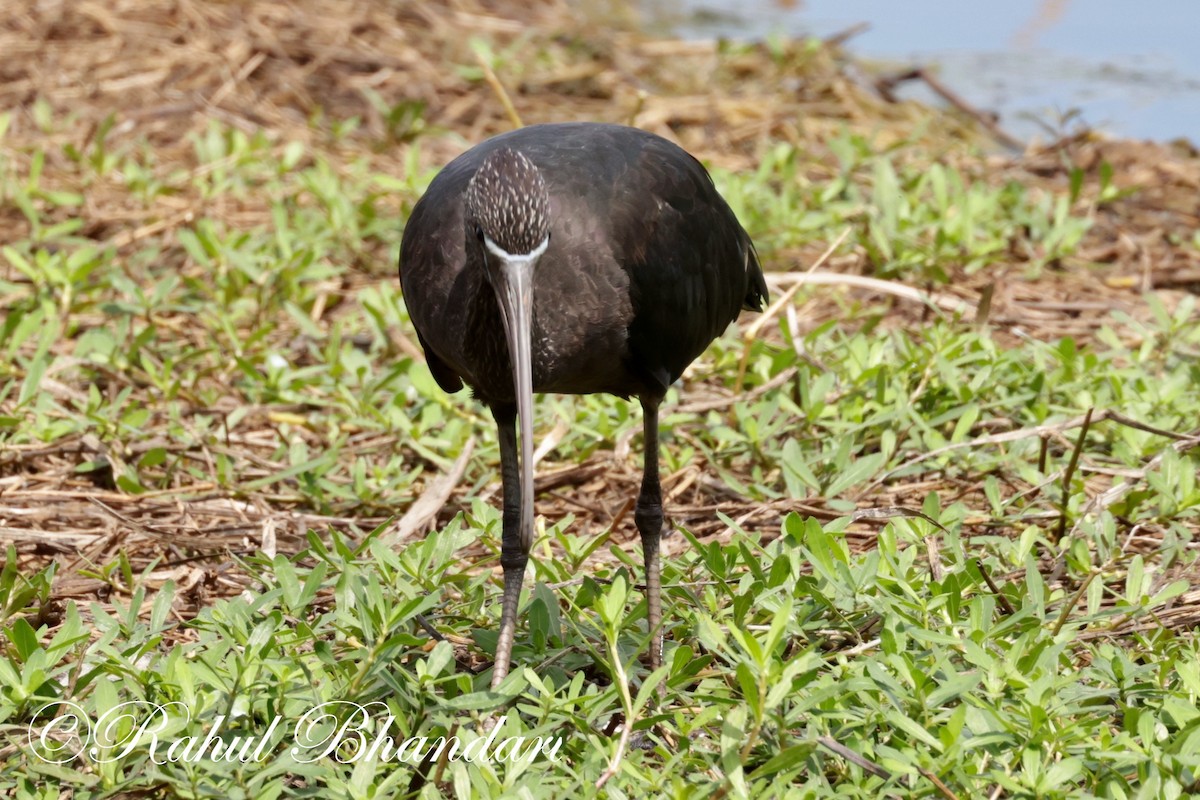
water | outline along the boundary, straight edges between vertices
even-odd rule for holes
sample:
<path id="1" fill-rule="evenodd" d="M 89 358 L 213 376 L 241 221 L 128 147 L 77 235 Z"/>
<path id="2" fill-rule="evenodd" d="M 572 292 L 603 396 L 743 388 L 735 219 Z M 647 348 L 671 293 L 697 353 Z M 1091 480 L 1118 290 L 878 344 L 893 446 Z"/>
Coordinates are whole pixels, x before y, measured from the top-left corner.
<path id="1" fill-rule="evenodd" d="M 846 47 L 857 56 L 900 66 L 936 65 L 943 82 L 978 108 L 1000 112 L 1002 125 L 1019 138 L 1050 138 L 1074 118 L 1115 136 L 1161 140 L 1184 138 L 1200 142 L 1200 2 L 1191 0 L 1023 0 L 992 2 L 981 0 L 644 0 L 647 5 L 679 21 L 674 31 L 688 37 L 763 38 L 770 35 L 826 37 L 864 21 L 872 27 L 851 39 Z M 900 94 L 929 100 L 932 96 L 909 84 Z"/>

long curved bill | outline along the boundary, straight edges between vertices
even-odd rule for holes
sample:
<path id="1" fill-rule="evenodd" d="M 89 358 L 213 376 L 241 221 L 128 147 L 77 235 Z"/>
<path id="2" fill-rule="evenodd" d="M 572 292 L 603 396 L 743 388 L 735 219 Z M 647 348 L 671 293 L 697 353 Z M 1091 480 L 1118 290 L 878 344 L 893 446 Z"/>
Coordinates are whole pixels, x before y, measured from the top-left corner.
<path id="1" fill-rule="evenodd" d="M 534 513 L 533 498 L 533 401 L 531 357 L 533 274 L 537 259 L 545 249 L 544 245 L 531 254 L 515 256 L 507 254 L 500 261 L 500 285 L 496 288 L 514 374 L 514 389 L 518 410 L 520 434 L 521 507 L 520 540 L 522 549 L 528 554 L 532 546 Z"/>

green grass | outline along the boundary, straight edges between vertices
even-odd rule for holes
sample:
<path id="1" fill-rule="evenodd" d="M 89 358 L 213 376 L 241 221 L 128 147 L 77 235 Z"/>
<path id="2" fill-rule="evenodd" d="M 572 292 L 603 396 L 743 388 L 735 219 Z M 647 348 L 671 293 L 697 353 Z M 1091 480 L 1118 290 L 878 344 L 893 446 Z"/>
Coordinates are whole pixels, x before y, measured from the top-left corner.
<path id="1" fill-rule="evenodd" d="M 715 411 L 665 413 L 664 473 L 693 461 L 754 504 L 818 503 L 836 520 L 786 513 L 780 530 L 734 530 L 720 541 L 692 536 L 665 565 L 668 668 L 650 677 L 637 659 L 646 642 L 638 556 L 559 520 L 538 544 L 511 678 L 494 694 L 469 665 L 488 660 L 498 622 L 498 582 L 462 554 L 480 536 L 497 550 L 499 512 L 478 500 L 443 529 L 394 551 L 367 530 L 310 529 L 295 554 L 233 556 L 251 587 L 181 622 L 172 611 L 178 589 L 120 555 L 87 571 L 112 586 L 111 602 L 49 608 L 57 567 L 21 572 L 11 548 L 0 576 L 0 724 L 7 738 L 0 788 L 13 798 L 102 797 L 124 792 L 189 797 L 585 796 L 613 763 L 604 791 L 615 797 L 980 797 L 1174 797 L 1195 790 L 1200 773 L 1200 655 L 1190 626 L 1163 621 L 1189 594 L 1200 521 L 1196 450 L 1112 419 L 994 443 L 985 438 L 1111 409 L 1159 430 L 1189 433 L 1200 418 L 1200 334 L 1191 302 L 1137 320 L 1118 318 L 1091 340 L 1029 338 L 1014 348 L 989 331 L 939 317 L 919 327 L 886 325 L 888 308 L 859 308 L 830 291 L 834 312 L 796 339 L 782 322 L 750 347 L 746 391 L 791 372 L 779 388 Z M 483 410 L 464 396 L 447 397 L 395 340 L 412 336 L 393 268 L 403 216 L 430 178 L 413 151 L 400 171 L 214 126 L 195 140 L 195 168 L 164 168 L 147 147 L 107 148 L 103 126 L 85 151 L 0 148 L 0 198 L 27 221 L 28 237 L 5 243 L 0 376 L 0 456 L 89 433 L 108 455 L 79 459 L 77 475 L 110 471 L 116 489 L 133 495 L 210 482 L 223 495 L 347 518 L 394 515 L 476 435 L 481 439 L 464 481 L 475 493 L 497 479 L 495 435 Z M 878 274 L 919 284 L 990 267 L 1025 251 L 1028 277 L 1074 249 L 1090 225 L 1066 197 L 984 180 L 847 137 L 832 144 L 840 176 L 823 183 L 804 177 L 806 154 L 780 145 L 754 174 L 716 176 L 766 256 L 824 243 L 844 227 Z M 557 754 L 527 763 L 414 764 L 290 752 L 298 719 L 323 702 L 348 724 L 367 705 L 392 738 L 478 735 L 483 719 L 506 713 L 502 736 L 562 737 Z M 136 724 L 126 719 L 109 731 L 117 744 L 55 766 L 37 756 L 25 737 L 53 701 L 75 702 L 94 721 L 124 701 L 187 708 L 157 735 L 166 744 L 222 727 L 227 735 L 262 736 L 275 716 L 284 718 L 261 762 L 169 761 L 148 735 L 123 747 Z M 571 422 L 550 460 L 573 464 L 611 447 L 641 423 L 622 401 L 596 397 L 542 401 L 539 426 Z M 197 212 L 172 229 L 120 244 L 83 235 L 83 194 L 105 188 L 150 208 L 174 197 Z M 744 351 L 734 330 L 709 350 L 697 378 L 731 388 Z M 1085 477 L 1096 487 L 1132 480 L 1134 488 L 1110 508 L 1088 514 Z M 228 442 L 253 424 L 272 435 L 257 461 Z M 391 122 L 397 140 L 417 136 L 419 110 L 400 109 Z M 621 749 L 619 724 L 631 720 L 650 745 Z M 882 508 L 874 522 L 851 517 L 862 503 Z M 431 640 L 419 614 L 451 641 Z"/>

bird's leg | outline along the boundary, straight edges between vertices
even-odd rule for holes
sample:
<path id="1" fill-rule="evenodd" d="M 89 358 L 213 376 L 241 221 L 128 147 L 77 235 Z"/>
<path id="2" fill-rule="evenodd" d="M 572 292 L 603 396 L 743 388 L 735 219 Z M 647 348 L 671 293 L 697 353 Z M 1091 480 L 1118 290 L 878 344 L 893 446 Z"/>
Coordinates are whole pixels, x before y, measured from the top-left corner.
<path id="1" fill-rule="evenodd" d="M 491 687 L 495 688 L 508 675 L 515 632 L 521 590 L 529 551 L 522 546 L 520 532 L 522 503 L 516 427 L 516 408 L 509 406 L 495 406 L 491 409 L 498 426 L 503 492 L 503 509 L 501 563 L 504 573 L 504 589 L 499 637 L 497 644 Z"/>
<path id="2" fill-rule="evenodd" d="M 635 512 L 635 522 L 642 540 L 646 577 L 647 620 L 650 637 L 650 667 L 652 671 L 662 665 L 663 647 L 661 585 L 660 543 L 664 518 L 659 473 L 658 422 L 658 406 L 661 398 L 643 398 L 641 400 L 644 418 L 644 467 L 643 478 Z"/>

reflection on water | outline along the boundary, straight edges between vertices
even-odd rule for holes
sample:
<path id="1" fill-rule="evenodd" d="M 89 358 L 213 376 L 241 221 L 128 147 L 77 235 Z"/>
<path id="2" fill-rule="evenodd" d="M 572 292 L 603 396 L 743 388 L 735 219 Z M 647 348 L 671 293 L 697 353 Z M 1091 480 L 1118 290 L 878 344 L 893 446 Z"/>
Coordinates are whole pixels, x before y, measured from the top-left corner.
<path id="1" fill-rule="evenodd" d="M 1003 3 L 971 0 L 642 0 L 651 11 L 677 21 L 673 28 L 680 36 L 762 38 L 773 34 L 826 37 L 866 20 L 871 28 L 849 41 L 849 50 L 862 57 L 883 62 L 936 64 L 942 79 L 976 106 L 1000 112 L 1004 126 L 1020 137 L 1042 136 L 1076 111 L 1085 123 L 1115 135 L 1166 140 L 1181 137 L 1200 141 L 1200 48 L 1194 43 L 1200 28 L 1200 2 L 1185 0 L 1012 0 Z M 914 87 L 909 95 L 933 100 Z"/>

